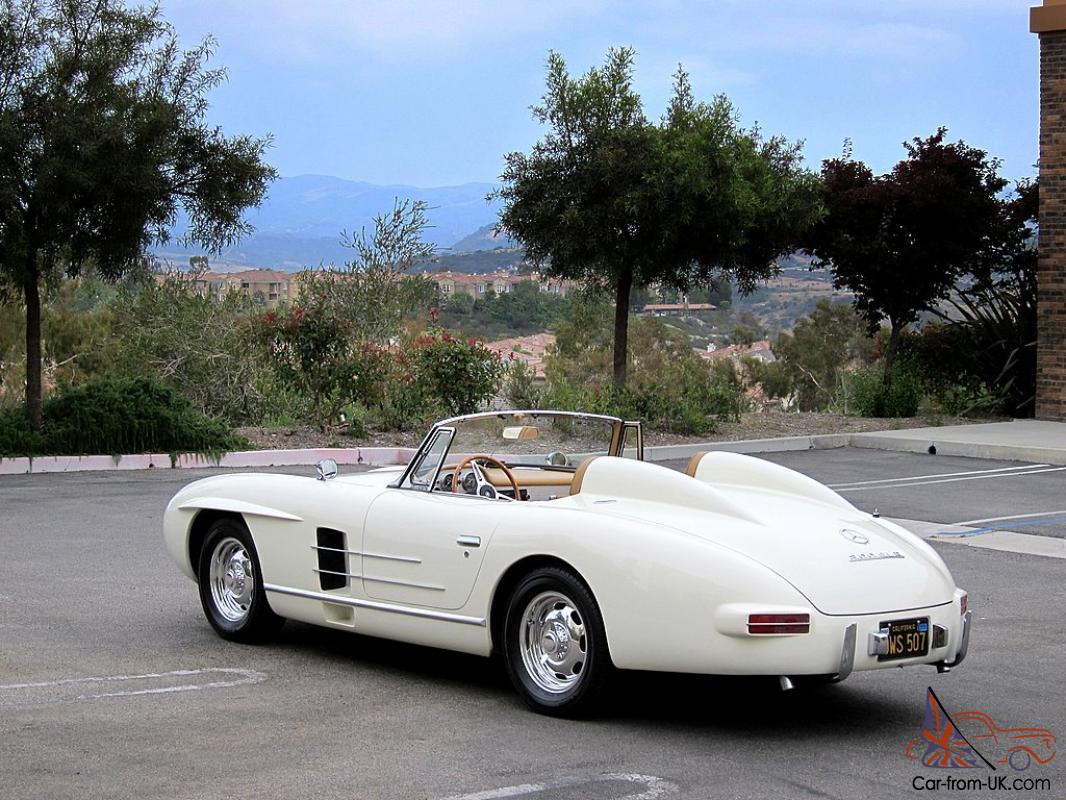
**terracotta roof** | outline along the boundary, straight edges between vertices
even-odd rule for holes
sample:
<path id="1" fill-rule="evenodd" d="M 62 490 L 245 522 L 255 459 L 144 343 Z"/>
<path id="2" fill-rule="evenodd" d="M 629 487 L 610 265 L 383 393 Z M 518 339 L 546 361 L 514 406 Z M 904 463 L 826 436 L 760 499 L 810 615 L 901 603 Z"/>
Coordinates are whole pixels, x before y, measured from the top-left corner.
<path id="1" fill-rule="evenodd" d="M 486 343 L 485 346 L 491 350 L 498 351 L 504 359 L 521 360 L 533 369 L 534 373 L 537 377 L 544 377 L 543 358 L 547 349 L 556 342 L 556 337 L 553 333 L 543 332 L 530 335 L 503 339 Z"/>
<path id="2" fill-rule="evenodd" d="M 668 303 L 662 304 L 647 304 L 642 309 L 647 312 L 666 311 L 690 311 L 713 310 L 717 308 L 714 304 L 706 303 L 690 303 L 684 304 Z"/>
<path id="3" fill-rule="evenodd" d="M 216 282 L 228 281 L 283 282 L 295 279 L 295 275 L 291 273 L 263 268 L 256 268 L 233 272 L 227 272 L 221 273 L 209 271 L 201 273 L 191 272 L 181 273 L 189 279 Z"/>

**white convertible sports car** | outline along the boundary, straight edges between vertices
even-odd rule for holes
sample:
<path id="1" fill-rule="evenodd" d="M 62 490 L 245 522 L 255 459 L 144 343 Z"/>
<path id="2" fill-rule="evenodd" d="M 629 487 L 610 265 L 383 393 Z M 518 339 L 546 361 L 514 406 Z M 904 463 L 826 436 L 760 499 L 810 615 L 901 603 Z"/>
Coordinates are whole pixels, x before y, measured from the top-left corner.
<path id="1" fill-rule="evenodd" d="M 601 415 L 548 411 L 506 411 L 451 418 L 434 425 L 409 464 L 336 477 L 336 463 L 319 462 L 319 479 L 279 474 L 236 474 L 199 480 L 178 492 L 165 512 L 167 550 L 183 572 L 197 583 L 206 618 L 222 637 L 240 641 L 262 640 L 286 618 L 397 640 L 483 655 L 500 651 L 515 688 L 533 709 L 573 715 L 603 698 L 613 669 L 779 677 L 784 689 L 800 676 L 841 681 L 854 671 L 930 663 L 943 672 L 964 660 L 972 613 L 941 558 L 923 541 L 900 527 L 862 511 L 811 478 L 764 460 L 725 452 L 696 453 L 684 473 L 643 461 L 641 424 Z"/>

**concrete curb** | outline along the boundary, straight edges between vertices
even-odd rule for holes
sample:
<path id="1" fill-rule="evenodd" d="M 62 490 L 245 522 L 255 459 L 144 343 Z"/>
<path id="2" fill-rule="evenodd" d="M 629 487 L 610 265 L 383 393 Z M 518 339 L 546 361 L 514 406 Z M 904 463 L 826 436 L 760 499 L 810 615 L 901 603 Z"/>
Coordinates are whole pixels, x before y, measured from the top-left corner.
<path id="1" fill-rule="evenodd" d="M 157 469 L 236 468 L 258 468 L 280 466 L 310 465 L 324 458 L 333 458 L 339 464 L 349 465 L 384 466 L 407 463 L 414 454 L 415 448 L 397 447 L 366 447 L 244 451 L 226 453 L 217 458 L 196 454 L 140 454 L 109 456 L 67 456 L 0 459 L 0 475 L 93 471 L 115 471 Z"/>
<path id="2" fill-rule="evenodd" d="M 406 464 L 414 454 L 416 448 L 394 447 L 367 447 L 244 451 L 230 452 L 217 457 L 194 454 L 138 454 L 107 456 L 59 456 L 0 459 L 0 475 L 56 473 L 90 471 L 124 471 L 154 469 L 252 468 L 311 465 L 324 458 L 332 458 L 340 465 L 388 466 Z M 652 462 L 686 458 L 703 451 L 724 451 L 748 454 L 754 453 L 799 451 L 843 447 L 849 443 L 845 433 L 821 435 L 645 447 L 645 459 Z"/>
<path id="3" fill-rule="evenodd" d="M 920 435 L 898 431 L 824 434 L 747 440 L 652 446 L 645 447 L 645 459 L 654 462 L 688 458 L 701 451 L 723 451 L 747 454 L 799 451 L 851 447 L 926 454 L 934 446 L 936 454 L 999 460 L 1011 460 L 1066 466 L 1066 448 L 942 440 L 936 437 L 936 428 Z M 366 447 L 362 448 L 328 448 L 297 450 L 268 450 L 231 452 L 215 458 L 193 454 L 148 454 L 113 456 L 72 456 L 0 459 L 0 475 L 61 472 L 135 470 L 143 469 L 244 468 L 310 465 L 323 458 L 332 458 L 342 465 L 388 466 L 408 463 L 416 448 L 398 447 Z M 959 426 L 942 429 L 957 434 Z"/>
<path id="4" fill-rule="evenodd" d="M 825 434 L 823 435 L 801 436 L 746 440 L 654 446 L 645 447 L 645 460 L 652 462 L 688 458 L 698 452 L 713 451 L 724 451 L 744 454 L 801 451 L 813 449 L 827 449 L 848 446 L 848 434 Z"/>

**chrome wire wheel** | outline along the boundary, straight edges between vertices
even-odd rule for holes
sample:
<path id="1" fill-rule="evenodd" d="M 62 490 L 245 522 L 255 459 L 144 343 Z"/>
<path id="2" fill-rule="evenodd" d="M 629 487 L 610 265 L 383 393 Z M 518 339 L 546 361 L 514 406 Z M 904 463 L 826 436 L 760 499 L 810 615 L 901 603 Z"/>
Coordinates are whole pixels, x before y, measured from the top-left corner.
<path id="1" fill-rule="evenodd" d="M 218 614 L 230 623 L 240 623 L 248 616 L 254 595 L 255 579 L 253 563 L 243 543 L 231 536 L 219 540 L 210 557 L 209 584 L 212 601 Z"/>
<path id="2" fill-rule="evenodd" d="M 585 624 L 574 602 L 559 591 L 545 591 L 535 596 L 528 602 L 521 619 L 518 634 L 522 662 L 528 675 L 540 689 L 552 695 L 561 695 L 571 690 L 581 681 L 588 658 Z"/>

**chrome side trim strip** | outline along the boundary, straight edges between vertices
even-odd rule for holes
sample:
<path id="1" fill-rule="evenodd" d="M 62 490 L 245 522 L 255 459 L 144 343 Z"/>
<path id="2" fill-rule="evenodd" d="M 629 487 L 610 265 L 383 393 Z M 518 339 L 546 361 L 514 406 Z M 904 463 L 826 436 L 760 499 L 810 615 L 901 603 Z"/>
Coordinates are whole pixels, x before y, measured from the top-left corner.
<path id="1" fill-rule="evenodd" d="M 362 579 L 361 575 L 348 572 L 328 570 L 317 568 L 313 568 L 313 572 L 320 574 L 324 574 L 347 577 L 349 578 Z"/>
<path id="2" fill-rule="evenodd" d="M 262 586 L 266 591 L 330 603 L 374 610 L 410 616 L 484 627 L 487 619 L 407 606 L 328 594 L 267 583 Z"/>
<path id="3" fill-rule="evenodd" d="M 317 568 L 313 568 L 313 572 L 321 574 L 326 574 L 340 576 L 368 581 L 391 584 L 408 587 L 436 591 L 445 591 L 446 587 L 436 585 L 424 584 L 387 578 L 382 578 L 354 573 L 328 570 Z"/>
<path id="4" fill-rule="evenodd" d="M 348 549 L 314 545 L 310 545 L 311 549 L 315 550 L 342 553 L 370 558 L 403 562 L 417 564 L 421 564 L 422 560 L 415 557 L 399 556 L 386 554 L 365 552 Z"/>
<path id="5" fill-rule="evenodd" d="M 421 564 L 422 560 L 419 558 L 367 552 L 363 552 L 361 555 L 367 558 L 371 558 L 417 564 Z"/>
<path id="6" fill-rule="evenodd" d="M 437 585 L 419 583 L 388 578 L 375 577 L 367 575 L 362 575 L 363 581 L 368 581 L 409 587 L 434 591 L 446 591 L 446 587 Z"/>

